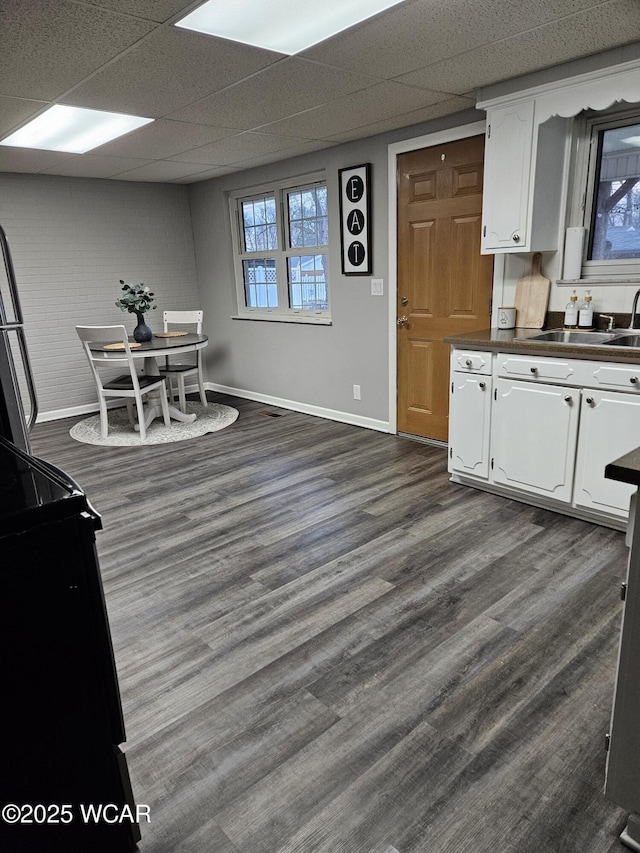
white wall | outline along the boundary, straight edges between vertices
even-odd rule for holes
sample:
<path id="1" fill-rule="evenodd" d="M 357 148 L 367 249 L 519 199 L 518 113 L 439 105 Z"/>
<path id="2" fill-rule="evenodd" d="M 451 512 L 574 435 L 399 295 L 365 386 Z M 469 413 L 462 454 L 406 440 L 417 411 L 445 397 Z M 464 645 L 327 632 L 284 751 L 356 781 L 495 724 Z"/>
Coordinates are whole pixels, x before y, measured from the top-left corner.
<path id="1" fill-rule="evenodd" d="M 0 177 L 0 223 L 5 228 L 12 256 L 26 325 L 26 333 L 37 389 L 41 414 L 46 418 L 63 409 L 89 410 L 95 407 L 97 391 L 74 328 L 76 324 L 123 324 L 131 331 L 135 325 L 135 315 L 121 312 L 114 304 L 120 293 L 119 280 L 146 283 L 157 295 L 158 308 L 148 313 L 149 325 L 156 330 L 162 329 L 162 309 L 197 308 L 199 301 L 187 187 L 183 186 L 2 173 Z"/>

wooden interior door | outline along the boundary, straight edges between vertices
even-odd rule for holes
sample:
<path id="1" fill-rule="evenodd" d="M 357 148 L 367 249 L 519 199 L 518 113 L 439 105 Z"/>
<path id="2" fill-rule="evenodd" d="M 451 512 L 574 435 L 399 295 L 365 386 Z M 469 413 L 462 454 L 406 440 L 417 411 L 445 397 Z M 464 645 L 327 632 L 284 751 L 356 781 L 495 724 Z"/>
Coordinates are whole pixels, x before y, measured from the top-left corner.
<path id="1" fill-rule="evenodd" d="M 398 159 L 398 297 L 397 306 L 398 388 L 398 431 L 446 442 L 448 435 L 448 392 L 450 347 L 442 341 L 446 336 L 489 328 L 494 256 L 480 254 L 484 141 L 483 135 L 400 155 Z"/>

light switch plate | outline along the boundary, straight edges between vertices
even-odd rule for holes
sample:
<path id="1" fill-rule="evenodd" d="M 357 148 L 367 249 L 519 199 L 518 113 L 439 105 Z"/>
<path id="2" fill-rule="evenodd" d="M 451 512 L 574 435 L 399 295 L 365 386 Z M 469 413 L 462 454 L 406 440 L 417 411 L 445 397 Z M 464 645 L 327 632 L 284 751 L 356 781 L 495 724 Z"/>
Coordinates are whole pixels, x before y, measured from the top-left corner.
<path id="1" fill-rule="evenodd" d="M 374 295 L 380 296 L 384 295 L 383 279 L 379 278 L 371 279 L 371 294 Z"/>

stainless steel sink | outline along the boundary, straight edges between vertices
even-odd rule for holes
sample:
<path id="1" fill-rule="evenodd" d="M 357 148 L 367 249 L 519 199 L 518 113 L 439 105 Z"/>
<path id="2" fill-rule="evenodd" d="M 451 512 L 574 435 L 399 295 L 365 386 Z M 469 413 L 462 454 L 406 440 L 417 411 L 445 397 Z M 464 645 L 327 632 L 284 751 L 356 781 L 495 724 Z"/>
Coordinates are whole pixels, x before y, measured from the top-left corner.
<path id="1" fill-rule="evenodd" d="M 566 331 L 557 329 L 530 335 L 525 335 L 514 338 L 516 341 L 527 342 L 551 342 L 572 345 L 596 345 L 612 343 L 618 340 L 621 336 L 619 332 L 592 332 Z M 636 339 L 640 336 L 634 335 L 633 338 Z M 632 344 L 622 344 L 629 347 Z"/>
<path id="2" fill-rule="evenodd" d="M 608 345 L 640 348 L 640 333 L 637 334 L 633 333 L 624 333 L 626 334 L 619 335 L 612 340 L 605 342 Z"/>

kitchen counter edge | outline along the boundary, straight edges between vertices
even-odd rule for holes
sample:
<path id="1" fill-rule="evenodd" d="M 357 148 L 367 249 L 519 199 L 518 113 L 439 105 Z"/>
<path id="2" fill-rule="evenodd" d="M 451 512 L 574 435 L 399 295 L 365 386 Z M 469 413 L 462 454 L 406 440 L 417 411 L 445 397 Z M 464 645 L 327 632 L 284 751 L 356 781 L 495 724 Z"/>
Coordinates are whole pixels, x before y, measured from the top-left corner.
<path id="1" fill-rule="evenodd" d="M 538 333 L 541 330 L 518 328 L 507 330 L 492 328 L 445 337 L 444 342 L 458 348 L 518 353 L 532 355 L 558 357 L 568 357 L 581 359 L 640 364 L 640 350 L 629 351 L 628 347 L 617 347 L 609 345 L 561 344 L 555 342 L 529 341 L 520 341 L 515 338 Z"/>

